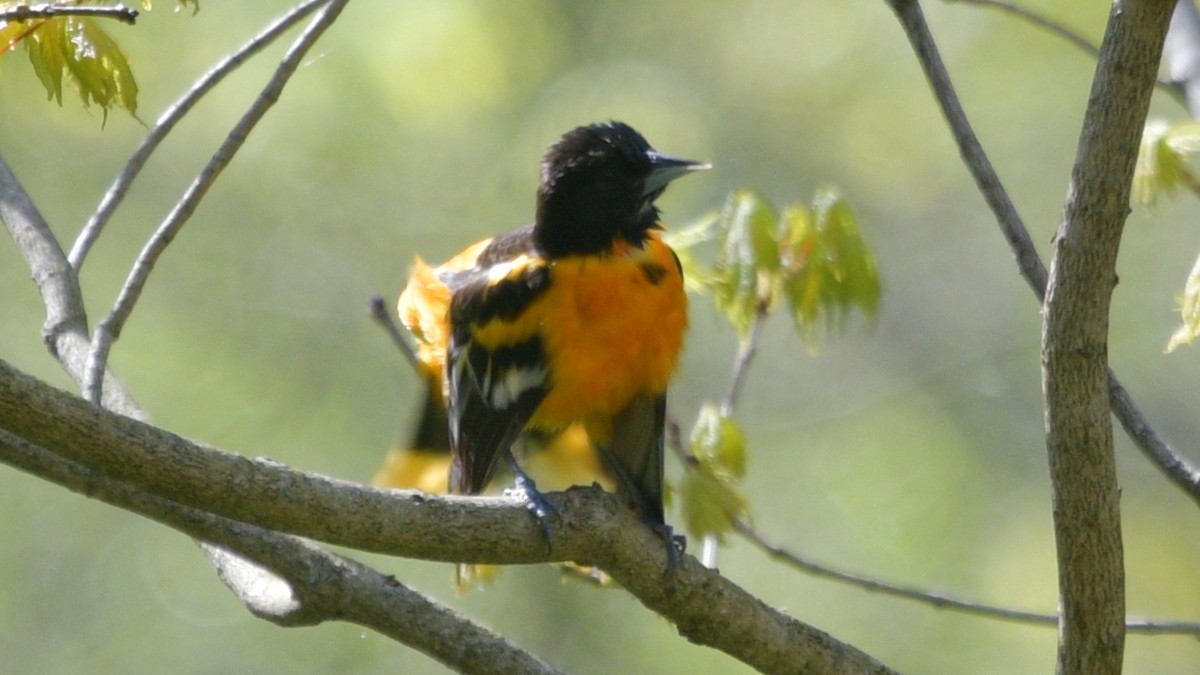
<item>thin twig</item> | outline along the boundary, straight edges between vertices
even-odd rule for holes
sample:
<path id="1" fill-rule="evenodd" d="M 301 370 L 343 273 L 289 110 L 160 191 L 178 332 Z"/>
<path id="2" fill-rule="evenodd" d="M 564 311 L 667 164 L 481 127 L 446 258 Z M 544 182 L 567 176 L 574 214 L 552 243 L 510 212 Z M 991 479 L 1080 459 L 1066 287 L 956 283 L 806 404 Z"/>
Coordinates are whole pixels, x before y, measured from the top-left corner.
<path id="1" fill-rule="evenodd" d="M 961 155 L 984 198 L 995 215 L 1003 233 L 1015 253 L 1020 272 L 1041 303 L 1044 297 L 1048 274 L 1024 223 L 983 149 L 966 116 L 918 4 L 913 1 L 892 1 L 896 13 L 926 75 L 952 131 Z"/>
<path id="2" fill-rule="evenodd" d="M 943 0 L 944 2 L 976 5 L 993 9 L 1015 16 L 1056 35 L 1094 58 L 1100 54 L 1099 47 L 1079 33 L 1055 21 L 1030 10 L 1002 0 Z M 1183 105 L 1187 104 L 1184 89 L 1179 83 L 1165 79 L 1157 79 L 1156 86 Z"/>
<path id="3" fill-rule="evenodd" d="M 943 0 L 949 3 L 955 3 L 968 4 L 992 8 L 1016 16 L 1057 35 L 1095 58 L 1099 54 L 1099 48 L 1081 34 L 1068 28 L 1061 24 L 1017 5 L 999 0 Z"/>
<path id="4" fill-rule="evenodd" d="M 917 11 L 905 12 L 897 10 L 897 14 L 958 145 L 961 157 L 996 218 L 999 226 L 1015 255 L 1020 273 L 1032 290 L 1040 303 L 1044 302 L 1048 274 L 1024 223 L 1008 195 L 973 130 L 959 101 L 931 34 L 917 6 Z M 1159 436 L 1110 368 L 1109 373 L 1109 387 L 1113 394 L 1111 404 L 1113 413 L 1142 453 L 1166 475 L 1168 479 L 1200 505 L 1200 470 L 1193 466 Z M 893 6 L 916 7 L 916 3 L 892 0 Z"/>
<path id="5" fill-rule="evenodd" d="M 727 417 L 732 415 L 741 391 L 743 387 L 748 369 L 756 354 L 761 327 L 769 314 L 766 302 L 759 302 L 755 316 L 748 329 L 745 337 L 741 340 L 733 369 L 729 387 L 720 405 L 721 416 Z"/>
<path id="6" fill-rule="evenodd" d="M 983 617 L 1040 625 L 1055 625 L 1058 619 L 1057 615 L 1025 611 L 985 604 L 933 591 L 886 582 L 876 578 L 836 569 L 824 564 L 815 562 L 772 541 L 756 529 L 745 518 L 734 518 L 732 522 L 734 531 L 773 557 L 783 561 L 808 574 L 879 593 L 922 603 L 938 608 L 948 608 Z M 1127 631 L 1150 635 L 1192 635 L 1200 637 L 1200 622 L 1141 619 L 1127 621 Z M 669 418 L 666 430 L 666 443 L 689 471 L 699 465 L 699 460 L 684 446 L 679 425 Z"/>
<path id="7" fill-rule="evenodd" d="M 419 369 L 418 357 L 413 347 L 404 336 L 387 310 L 385 302 L 382 297 L 376 296 L 371 299 L 370 308 L 370 317 L 383 328 L 414 369 Z"/>
<path id="8" fill-rule="evenodd" d="M 69 255 L 70 264 L 78 270 L 84 262 L 88 253 L 151 155 L 167 135 L 198 101 L 228 75 L 322 5 L 329 0 L 307 0 L 280 17 L 236 51 L 217 64 L 192 85 L 186 93 L 166 109 L 108 189 L 97 208 L 76 238 Z"/>
<path id="9" fill-rule="evenodd" d="M 112 6 L 87 6 L 44 3 L 35 5 L 18 5 L 0 10 L 0 22 L 19 22 L 35 19 L 47 19 L 59 16 L 74 16 L 108 18 L 134 25 L 139 14 L 138 10 L 120 4 Z"/>
<path id="10" fill-rule="evenodd" d="M 740 394 L 743 388 L 749 368 L 757 352 L 759 338 L 762 326 L 769 315 L 767 302 L 759 301 L 755 314 L 745 336 L 741 340 L 734 362 L 729 387 L 720 405 L 719 411 L 722 417 L 729 417 L 733 415 Z M 710 533 L 704 536 L 701 543 L 700 560 L 704 566 L 714 569 L 718 566 L 719 540 L 716 534 Z M 679 425 L 671 420 L 666 433 L 675 435 L 668 441 L 682 450 Z M 676 450 L 678 455 L 685 458 L 685 465 L 689 470 L 698 467 L 698 460 L 689 452 Z"/>
<path id="11" fill-rule="evenodd" d="M 808 574 L 833 580 L 870 591 L 919 602 L 939 608 L 948 608 L 983 617 L 1036 625 L 1055 626 L 1059 615 L 1011 609 L 963 599 L 937 592 L 894 584 L 849 572 L 838 570 L 805 558 L 766 538 L 745 521 L 739 518 L 734 524 L 735 531 L 773 557 L 779 559 Z M 1200 622 L 1176 621 L 1163 621 L 1151 619 L 1127 620 L 1126 627 L 1128 632 L 1150 635 L 1185 635 L 1200 636 Z"/>
<path id="12" fill-rule="evenodd" d="M 339 15 L 348 0 L 330 0 L 323 10 L 291 45 L 271 79 L 252 104 L 144 247 L 137 258 L 110 314 L 98 324 L 93 337 L 84 392 L 85 398 L 91 401 L 98 401 L 102 392 L 102 373 L 113 343 L 133 310 L 156 262 L 182 227 L 190 217 L 213 183 L 244 143 L 252 130 L 278 99 L 283 89 L 315 42 Z"/>

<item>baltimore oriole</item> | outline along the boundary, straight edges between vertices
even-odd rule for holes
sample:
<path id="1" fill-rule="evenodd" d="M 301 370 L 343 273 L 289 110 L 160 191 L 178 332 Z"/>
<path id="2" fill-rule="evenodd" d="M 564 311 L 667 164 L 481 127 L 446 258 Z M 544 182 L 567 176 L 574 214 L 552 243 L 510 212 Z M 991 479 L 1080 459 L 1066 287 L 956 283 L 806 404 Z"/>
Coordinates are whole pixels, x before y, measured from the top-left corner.
<path id="1" fill-rule="evenodd" d="M 457 494 L 477 494 L 484 490 L 503 456 L 510 462 L 520 487 L 545 527 L 548 505 L 513 457 L 512 445 L 527 436 L 553 438 L 573 425 L 580 426 L 615 479 L 618 494 L 654 529 L 670 540 L 663 514 L 663 434 L 666 390 L 675 368 L 687 323 L 687 303 L 678 257 L 659 237 L 659 213 L 654 203 L 670 181 L 709 165 L 662 155 L 628 125 L 616 122 L 575 128 L 549 149 L 542 162 L 535 222 L 510 233 L 475 244 L 434 270 L 417 268 L 398 305 L 401 319 L 418 340 L 418 358 L 432 373 L 441 366 L 441 394 L 445 396 L 451 458 L 448 489 Z"/>
<path id="2" fill-rule="evenodd" d="M 448 318 L 451 291 L 431 268 L 418 256 L 397 307 L 400 319 L 416 342 L 414 368 L 425 387 L 416 423 L 402 443 L 391 450 L 371 481 L 376 485 L 405 489 L 417 489 L 432 493 L 448 492 L 451 451 L 444 387 L 445 350 L 449 335 Z M 584 429 L 577 423 L 558 433 L 551 434 L 541 430 L 531 430 L 519 445 L 521 462 L 541 481 L 544 488 L 559 490 L 575 485 L 597 482 L 609 489 L 613 487 L 611 475 L 604 469 Z M 473 245 L 438 268 L 464 270 L 474 266 L 476 258 L 491 239 Z"/>

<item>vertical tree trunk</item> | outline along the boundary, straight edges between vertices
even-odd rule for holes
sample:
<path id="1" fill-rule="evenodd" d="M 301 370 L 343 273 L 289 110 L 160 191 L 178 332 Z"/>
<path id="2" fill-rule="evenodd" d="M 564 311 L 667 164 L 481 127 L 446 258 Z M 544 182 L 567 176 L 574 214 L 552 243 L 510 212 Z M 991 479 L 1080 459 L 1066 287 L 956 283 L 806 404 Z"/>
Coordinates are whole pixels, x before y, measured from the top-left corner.
<path id="1" fill-rule="evenodd" d="M 1057 235 L 1044 311 L 1042 354 L 1048 454 L 1053 486 L 1053 509 L 1058 555 L 1061 618 L 1057 673 L 1095 675 L 1121 672 L 1124 641 L 1124 570 L 1107 371 L 1108 316 L 1112 292 L 1117 282 L 1115 268 L 1120 238 L 1129 207 L 1130 184 L 1149 101 L 1174 0 L 1117 0 L 1113 5 L 1089 101 L 1062 222 Z"/>

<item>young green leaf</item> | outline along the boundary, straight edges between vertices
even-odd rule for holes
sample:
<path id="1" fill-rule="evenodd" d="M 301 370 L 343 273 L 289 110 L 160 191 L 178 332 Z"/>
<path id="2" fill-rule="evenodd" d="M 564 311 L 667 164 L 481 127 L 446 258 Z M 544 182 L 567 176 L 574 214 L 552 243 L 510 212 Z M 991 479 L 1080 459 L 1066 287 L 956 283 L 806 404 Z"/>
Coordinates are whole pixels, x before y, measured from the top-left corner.
<path id="1" fill-rule="evenodd" d="M 739 428 L 733 420 L 721 414 L 715 405 L 707 404 L 702 407 L 689 439 L 689 448 L 698 461 L 685 472 L 680 488 L 685 526 L 693 537 L 716 535 L 719 541 L 732 527 L 734 520 L 744 517 L 748 510 L 745 498 L 738 486 L 738 479 L 744 475 L 746 466 L 744 438 Z"/>
<path id="2" fill-rule="evenodd" d="M 720 476 L 703 466 L 697 466 L 685 472 L 680 485 L 680 493 L 683 505 L 682 512 L 685 526 L 690 535 L 696 539 L 713 534 L 719 542 L 724 542 L 724 535 L 732 529 L 734 519 L 742 517 L 747 511 L 745 496 L 729 480 Z"/>
<path id="3" fill-rule="evenodd" d="M 773 301 L 780 261 L 776 214 L 770 204 L 758 194 L 749 190 L 739 190 L 730 195 L 718 220 L 718 247 L 712 285 L 717 308 L 728 316 L 741 335 L 745 336 L 761 307 L 769 306 Z"/>
<path id="4" fill-rule="evenodd" d="M 40 21 L 16 22 L 12 22 L 0 23 L 0 56 L 2 56 L 10 50 L 19 42 L 25 38 L 36 26 L 35 24 L 40 24 Z"/>
<path id="5" fill-rule="evenodd" d="M 746 463 L 744 437 L 739 427 L 730 417 L 721 414 L 718 407 L 712 404 L 704 404 L 701 409 L 689 439 L 690 449 L 700 462 L 737 478 L 744 476 Z"/>
<path id="6" fill-rule="evenodd" d="M 874 258 L 860 234 L 857 220 L 848 204 L 831 190 L 821 190 L 815 198 L 812 210 L 798 205 L 789 208 L 782 217 L 783 238 L 783 291 L 798 329 L 807 340 L 815 340 L 817 329 L 823 326 L 841 328 L 850 310 L 856 308 L 870 318 L 877 313 L 881 288 Z"/>
<path id="7" fill-rule="evenodd" d="M 1171 337 L 1165 350 L 1168 354 L 1183 344 L 1191 345 L 1200 333 L 1200 258 L 1198 258 L 1192 269 L 1186 282 L 1184 295 L 1181 301 L 1181 311 L 1182 325 Z"/>
<path id="8" fill-rule="evenodd" d="M 673 228 L 664 234 L 663 239 L 675 252 L 683 271 L 685 287 L 689 293 L 701 294 L 714 283 L 714 273 L 698 261 L 694 253 L 694 248 L 712 239 L 714 235 L 714 228 L 718 217 L 716 213 L 709 213 L 690 224 L 681 228 Z"/>
<path id="9" fill-rule="evenodd" d="M 31 21 L 26 24 L 6 24 L 0 31 L 0 37 L 8 37 L 8 41 L 0 41 L 0 47 L 10 46 L 19 40 L 24 44 L 34 71 L 50 97 L 61 105 L 64 75 L 76 85 L 85 106 L 95 103 L 103 109 L 105 116 L 110 108 L 117 106 L 124 108 L 132 114 L 136 112 L 138 90 L 128 60 L 119 47 L 94 19 L 81 17 L 61 16 L 43 20 Z M 14 25 L 23 26 L 21 31 L 13 30 Z"/>
<path id="10" fill-rule="evenodd" d="M 1170 125 L 1160 120 L 1152 120 L 1146 124 L 1139 151 L 1132 188 L 1132 198 L 1137 203 L 1151 208 L 1155 205 L 1160 194 L 1172 197 L 1181 185 L 1200 193 L 1200 182 L 1188 164 L 1189 157 L 1200 149 L 1200 124 L 1193 122 Z"/>

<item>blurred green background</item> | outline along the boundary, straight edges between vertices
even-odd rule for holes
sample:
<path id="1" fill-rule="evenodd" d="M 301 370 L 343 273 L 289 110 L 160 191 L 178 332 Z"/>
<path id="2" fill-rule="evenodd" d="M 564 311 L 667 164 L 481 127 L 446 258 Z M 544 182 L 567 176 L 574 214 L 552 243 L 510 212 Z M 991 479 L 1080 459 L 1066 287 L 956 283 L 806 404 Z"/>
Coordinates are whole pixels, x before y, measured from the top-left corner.
<path id="1" fill-rule="evenodd" d="M 399 3 L 351 2 L 162 260 L 112 357 L 113 365 L 160 426 L 218 446 L 347 479 L 366 480 L 414 415 L 418 382 L 365 311 L 370 295 L 396 296 L 415 253 L 437 261 L 477 238 L 522 224 L 531 218 L 538 160 L 544 148 L 573 125 L 608 119 L 629 121 L 663 151 L 714 162 L 714 170 L 678 183 L 661 202 L 668 222 L 684 224 L 717 207 L 732 188 L 754 186 L 778 204 L 809 200 L 817 186 L 835 183 L 854 206 L 886 284 L 881 315 L 871 331 L 860 320 L 814 355 L 801 347 L 785 316 L 770 322 L 737 415 L 751 443 L 746 489 L 760 530 L 801 553 L 846 569 L 1018 609 L 1053 611 L 1056 605 L 1054 550 L 1041 428 L 1038 309 L 956 151 L 896 20 L 882 1 L 590 2 L 430 0 Z M 0 471 L 0 668 L 6 672 L 441 673 L 441 665 L 367 630 L 342 623 L 286 631 L 252 618 L 222 586 L 189 538 L 6 468 Z M 929 17 L 975 126 L 1045 256 L 1057 225 L 1094 62 L 1062 41 L 994 12 L 929 1 Z M 718 652 L 690 644 L 623 592 L 565 582 L 548 565 L 508 569 L 494 587 L 459 598 L 450 587 L 451 566 L 355 555 L 496 628 L 560 667 L 576 672 L 727 673 L 746 669 Z M 736 540 L 722 552 L 721 571 L 763 599 L 909 673 L 1047 673 L 1054 665 L 1055 630 L 965 616 L 805 577 Z M 1165 436 L 1195 455 L 1198 354 L 1193 348 L 1161 354 L 1177 323 L 1176 298 L 1200 246 L 1193 199 L 1135 212 L 1127 228 L 1112 319 L 1111 362 Z M 147 129 L 125 115 L 47 103 L 20 50 L 0 60 L 0 148 L 67 246 Z M 86 264 L 82 276 L 92 321 L 104 315 L 141 245 L 255 94 L 284 50 L 279 44 L 209 96 L 162 146 Z M 1200 514 L 1120 437 L 1129 614 L 1167 619 L 1200 618 Z M 132 57 L 142 93 L 139 115 L 150 122 L 197 77 L 291 4 L 209 2 L 194 19 L 164 3 L 134 26 L 109 28 Z M 14 246 L 0 242 L 0 357 L 63 388 L 71 385 L 40 344 L 42 305 Z M 684 423 L 725 389 L 737 339 L 706 299 L 695 299 L 689 343 L 670 405 Z M 1200 664 L 1200 644 L 1187 637 L 1129 637 L 1128 673 L 1185 673 Z M 1099 41 L 1106 17 L 1106 2 L 1044 0 L 1025 2 Z M 1178 119 L 1184 111 L 1159 94 L 1152 113 Z"/>

